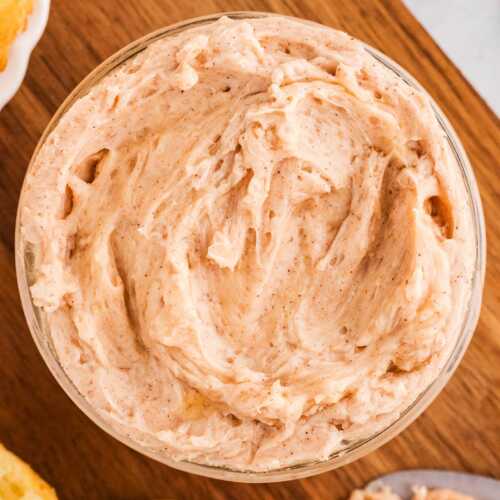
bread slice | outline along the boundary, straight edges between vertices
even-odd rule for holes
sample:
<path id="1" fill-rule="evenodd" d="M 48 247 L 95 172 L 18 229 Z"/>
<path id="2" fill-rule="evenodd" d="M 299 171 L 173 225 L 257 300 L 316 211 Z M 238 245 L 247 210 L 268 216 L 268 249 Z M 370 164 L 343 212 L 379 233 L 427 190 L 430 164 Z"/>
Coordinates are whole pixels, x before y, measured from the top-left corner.
<path id="1" fill-rule="evenodd" d="M 40 477 L 35 473 L 31 467 L 0 444 L 0 499 L 5 500 L 57 500 L 57 496 L 54 490 Z"/>

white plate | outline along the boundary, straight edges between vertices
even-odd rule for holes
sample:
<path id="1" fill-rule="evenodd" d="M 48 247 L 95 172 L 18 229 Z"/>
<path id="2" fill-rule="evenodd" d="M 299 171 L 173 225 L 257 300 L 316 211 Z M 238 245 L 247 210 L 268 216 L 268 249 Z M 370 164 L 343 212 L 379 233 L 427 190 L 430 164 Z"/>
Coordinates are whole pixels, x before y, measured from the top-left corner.
<path id="1" fill-rule="evenodd" d="M 12 98 L 19 88 L 24 78 L 31 53 L 39 40 L 46 26 L 49 14 L 50 4 L 50 0 L 35 0 L 33 12 L 28 18 L 27 29 L 16 37 L 9 51 L 7 66 L 3 71 L 0 71 L 0 110 Z"/>

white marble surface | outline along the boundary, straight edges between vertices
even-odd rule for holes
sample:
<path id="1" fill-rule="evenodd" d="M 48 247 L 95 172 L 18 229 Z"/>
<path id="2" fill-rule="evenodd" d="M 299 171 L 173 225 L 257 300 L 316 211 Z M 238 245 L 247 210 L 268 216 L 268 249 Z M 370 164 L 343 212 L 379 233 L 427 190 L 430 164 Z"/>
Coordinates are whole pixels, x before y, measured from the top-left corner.
<path id="1" fill-rule="evenodd" d="M 500 116 L 500 0 L 404 0 L 410 10 L 479 93 L 496 113 Z"/>

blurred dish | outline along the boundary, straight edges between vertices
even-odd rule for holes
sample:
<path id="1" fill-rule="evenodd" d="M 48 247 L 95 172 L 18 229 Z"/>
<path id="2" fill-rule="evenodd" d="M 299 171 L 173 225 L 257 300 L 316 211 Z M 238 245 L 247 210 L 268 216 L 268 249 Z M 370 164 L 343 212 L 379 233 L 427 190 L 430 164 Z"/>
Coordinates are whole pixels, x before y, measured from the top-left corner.
<path id="1" fill-rule="evenodd" d="M 3 0 L 0 4 L 0 71 L 6 68 L 10 47 L 18 35 L 26 29 L 28 22 L 28 18 L 33 9 L 33 0 Z"/>
<path id="2" fill-rule="evenodd" d="M 39 40 L 45 28 L 48 18 L 50 6 L 50 0 L 35 0 L 33 3 L 33 10 L 27 19 L 27 23 L 24 32 L 22 25 L 9 50 L 6 66 L 0 72 L 0 110 L 12 98 L 19 88 L 25 75 L 30 55 L 33 49 Z"/>
<path id="3" fill-rule="evenodd" d="M 386 492 L 391 491 L 395 498 L 423 500 L 438 500 L 444 498 L 451 500 L 474 498 L 482 500 L 498 500 L 500 492 L 500 481 L 492 478 L 474 474 L 442 470 L 424 469 L 411 469 L 388 474 L 378 478 L 366 485 L 364 492 L 375 495 Z M 365 497 L 351 497 L 351 500 L 362 499 Z M 374 497 L 378 500 L 384 500 L 384 496 Z M 416 487 L 416 485 L 427 485 L 424 487 Z"/>

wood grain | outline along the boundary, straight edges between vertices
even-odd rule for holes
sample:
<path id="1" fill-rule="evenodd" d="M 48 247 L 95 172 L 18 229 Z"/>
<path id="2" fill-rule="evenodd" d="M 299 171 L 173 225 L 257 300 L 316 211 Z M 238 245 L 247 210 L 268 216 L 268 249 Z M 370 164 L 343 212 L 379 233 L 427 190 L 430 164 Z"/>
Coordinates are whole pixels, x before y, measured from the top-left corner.
<path id="1" fill-rule="evenodd" d="M 0 440 L 30 463 L 56 488 L 63 499 L 136 499 L 159 498 L 182 499 L 344 499 L 352 489 L 381 474 L 400 469 L 416 467 L 456 469 L 500 477 L 500 288 L 497 284 L 500 277 L 500 131 L 498 119 L 400 2 L 385 0 L 208 0 L 204 1 L 150 0 L 53 0 L 47 31 L 33 54 L 25 82 L 17 95 L 0 114 L 0 405 Z M 26 326 L 16 288 L 14 264 L 14 230 L 17 199 L 25 171 L 34 148 L 49 119 L 72 88 L 94 67 L 122 46 L 155 29 L 190 17 L 229 10 L 250 10 L 273 11 L 307 18 L 344 30 L 382 50 L 411 72 L 428 90 L 445 112 L 456 129 L 471 159 L 480 185 L 488 231 L 488 265 L 483 308 L 478 328 L 468 352 L 452 380 L 423 416 L 398 437 L 374 453 L 342 469 L 304 480 L 265 485 L 245 485 L 207 479 L 176 471 L 146 458 L 120 444 L 100 430 L 76 408 L 53 379 L 38 353 Z"/>

